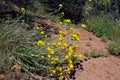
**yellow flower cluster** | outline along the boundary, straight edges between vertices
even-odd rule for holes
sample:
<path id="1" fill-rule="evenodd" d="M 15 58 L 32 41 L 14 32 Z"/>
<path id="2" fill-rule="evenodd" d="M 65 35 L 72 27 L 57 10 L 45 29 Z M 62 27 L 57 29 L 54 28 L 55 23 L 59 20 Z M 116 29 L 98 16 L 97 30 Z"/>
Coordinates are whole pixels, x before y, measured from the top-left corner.
<path id="1" fill-rule="evenodd" d="M 45 46 L 45 42 L 41 40 L 40 39 L 37 43 L 38 45 Z"/>
<path id="2" fill-rule="evenodd" d="M 81 24 L 81 27 L 86 29 L 86 24 Z"/>
<path id="3" fill-rule="evenodd" d="M 64 22 L 69 23 L 71 23 L 71 20 L 69 19 L 65 19 Z"/>
<path id="4" fill-rule="evenodd" d="M 24 7 L 22 7 L 21 10 L 23 13 L 26 11 Z"/>
<path id="5" fill-rule="evenodd" d="M 81 36 L 77 33 L 75 33 L 71 35 L 71 39 L 74 40 L 80 41 L 80 37 L 78 36 Z"/>
<path id="6" fill-rule="evenodd" d="M 58 23 L 61 25 L 64 23 L 60 22 Z"/>
<path id="7" fill-rule="evenodd" d="M 61 12 L 62 15 L 64 15 L 64 12 Z"/>
<path id="8" fill-rule="evenodd" d="M 76 50 L 75 51 L 74 46 L 70 46 L 70 44 L 71 43 L 67 42 L 71 40 L 72 42 L 71 38 L 75 39 L 76 40 L 80 40 L 79 36 L 80 36 L 79 32 L 74 32 L 72 27 L 71 29 L 70 27 L 69 32 L 67 32 L 67 33 L 61 30 L 60 29 L 59 34 L 55 40 L 51 41 L 47 40 L 49 41 L 38 40 L 37 45 L 41 46 L 39 47 L 45 50 L 45 54 L 40 56 L 40 58 L 44 60 L 46 62 L 47 62 L 49 63 L 44 65 L 46 66 L 46 65 L 51 67 L 46 71 L 49 71 L 50 74 L 48 75 L 54 77 L 54 76 L 58 75 L 57 76 L 62 78 L 66 75 L 63 73 L 70 74 L 71 71 L 74 67 L 75 60 L 82 60 L 83 58 L 83 57 L 80 53 L 80 55 L 75 54 Z M 40 34 L 45 35 L 45 32 L 43 31 L 41 31 Z M 78 48 L 78 45 L 75 45 L 76 48 Z M 68 41 L 64 41 L 66 40 L 66 37 Z"/>
<path id="9" fill-rule="evenodd" d="M 63 4 L 59 4 L 58 7 L 62 8 L 63 6 Z"/>

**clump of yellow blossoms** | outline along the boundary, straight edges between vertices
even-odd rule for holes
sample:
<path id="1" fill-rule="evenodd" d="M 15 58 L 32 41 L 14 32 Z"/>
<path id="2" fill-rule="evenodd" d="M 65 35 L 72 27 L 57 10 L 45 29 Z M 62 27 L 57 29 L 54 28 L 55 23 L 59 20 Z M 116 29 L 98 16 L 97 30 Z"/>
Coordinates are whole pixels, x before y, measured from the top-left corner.
<path id="1" fill-rule="evenodd" d="M 59 4 L 58 7 L 62 8 L 63 6 L 63 4 Z"/>
<path id="2" fill-rule="evenodd" d="M 81 27 L 86 29 L 86 24 L 81 24 Z"/>
<path id="3" fill-rule="evenodd" d="M 64 15 L 64 12 L 61 12 L 62 15 Z"/>
<path id="4" fill-rule="evenodd" d="M 24 14 L 25 10 L 26 12 L 25 8 L 22 7 L 21 10 Z"/>
<path id="5" fill-rule="evenodd" d="M 71 74 L 71 70 L 73 70 L 75 65 L 76 65 L 76 62 L 78 62 L 83 59 L 83 58 L 82 54 L 76 54 L 76 50 L 78 47 L 77 43 L 80 39 L 80 33 L 78 32 L 74 32 L 73 28 L 71 28 L 67 31 L 69 32 L 65 32 L 61 30 L 60 30 L 58 35 L 57 38 L 56 38 L 53 40 L 52 41 L 50 40 L 42 41 L 44 40 L 38 40 L 37 45 L 44 50 L 45 50 L 45 53 L 43 55 L 42 54 L 40 58 L 44 61 L 45 61 L 43 65 L 42 63 L 42 65 L 48 66 L 47 70 L 49 74 L 49 76 L 56 77 L 60 77 L 61 80 L 67 73 L 68 75 Z M 73 46 L 69 45 L 72 43 L 69 41 L 74 41 L 76 45 L 71 45 Z M 41 31 L 40 34 L 45 35 L 46 35 L 44 31 Z M 70 22 L 69 19 L 68 22 Z"/>
<path id="6" fill-rule="evenodd" d="M 64 22 L 69 23 L 71 23 L 71 20 L 69 19 L 65 19 Z"/>

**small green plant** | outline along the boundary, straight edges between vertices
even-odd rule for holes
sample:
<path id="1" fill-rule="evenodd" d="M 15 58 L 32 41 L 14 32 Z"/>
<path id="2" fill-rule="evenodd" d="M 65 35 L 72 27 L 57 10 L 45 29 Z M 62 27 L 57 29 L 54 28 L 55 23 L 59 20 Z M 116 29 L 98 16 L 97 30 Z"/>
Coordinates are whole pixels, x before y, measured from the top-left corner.
<path id="1" fill-rule="evenodd" d="M 85 55 L 88 59 L 92 58 L 103 57 L 107 57 L 108 55 L 108 54 L 102 51 L 98 52 L 93 51 L 90 53 L 84 53 L 84 57 Z"/>
<path id="2" fill-rule="evenodd" d="M 111 53 L 111 54 L 116 55 L 120 55 L 120 42 L 115 43 L 117 42 L 113 42 L 109 44 L 109 49 Z"/>
<path id="3" fill-rule="evenodd" d="M 108 39 L 104 34 L 101 38 L 101 39 L 103 42 L 107 42 L 108 40 Z"/>
<path id="4" fill-rule="evenodd" d="M 107 16 L 109 15 L 100 14 L 102 15 L 88 17 L 86 20 L 86 24 L 87 23 L 89 27 L 87 29 L 90 31 L 94 32 L 97 36 L 101 37 L 102 41 L 106 42 L 107 41 L 110 39 L 111 40 L 116 43 L 109 44 L 111 45 L 109 45 L 109 50 L 110 50 L 112 54 L 114 54 L 118 55 L 119 53 L 119 41 L 120 37 L 119 39 L 120 32 L 120 28 L 119 25 L 120 27 L 120 22 L 119 21 L 115 21 L 112 19 Z"/>

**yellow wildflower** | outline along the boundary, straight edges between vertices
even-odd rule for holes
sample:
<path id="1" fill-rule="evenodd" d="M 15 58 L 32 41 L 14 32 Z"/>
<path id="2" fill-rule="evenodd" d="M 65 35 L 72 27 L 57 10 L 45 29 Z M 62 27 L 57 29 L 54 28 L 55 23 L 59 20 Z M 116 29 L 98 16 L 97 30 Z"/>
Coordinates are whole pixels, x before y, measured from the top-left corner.
<path id="1" fill-rule="evenodd" d="M 56 70 L 51 70 L 51 73 L 54 74 L 56 73 Z"/>
<path id="2" fill-rule="evenodd" d="M 56 46 L 56 43 L 54 42 L 51 44 L 54 46 Z"/>
<path id="3" fill-rule="evenodd" d="M 34 28 L 38 30 L 40 29 L 39 24 L 38 23 L 34 23 Z"/>
<path id="4" fill-rule="evenodd" d="M 52 49 L 49 47 L 47 47 L 47 50 L 50 51 Z"/>
<path id="5" fill-rule="evenodd" d="M 43 60 L 45 58 L 43 54 L 41 57 Z"/>
<path id="6" fill-rule="evenodd" d="M 71 28 L 70 27 L 69 32 L 72 32 L 73 30 L 73 28 Z"/>
<path id="7" fill-rule="evenodd" d="M 69 57 L 67 54 L 65 57 L 66 60 L 70 58 Z"/>
<path id="8" fill-rule="evenodd" d="M 58 7 L 62 8 L 63 6 L 63 4 L 59 4 Z"/>
<path id="9" fill-rule="evenodd" d="M 21 10 L 24 14 L 25 10 L 26 12 L 25 8 L 22 7 Z"/>
<path id="10" fill-rule="evenodd" d="M 60 67 L 56 67 L 56 71 L 57 70 L 61 72 L 62 70 L 62 68 Z"/>
<path id="11" fill-rule="evenodd" d="M 79 54 L 78 57 L 81 61 L 83 59 L 83 55 L 81 54 Z"/>
<path id="12" fill-rule="evenodd" d="M 42 35 L 46 33 L 43 31 L 41 31 L 40 34 L 42 34 Z"/>
<path id="13" fill-rule="evenodd" d="M 82 29 L 83 28 L 86 28 L 86 24 L 81 24 Z"/>
<path id="14" fill-rule="evenodd" d="M 53 61 L 51 61 L 51 64 L 57 64 L 57 62 Z"/>
<path id="15" fill-rule="evenodd" d="M 51 76 L 53 76 L 52 72 L 50 75 Z"/>
<path id="16" fill-rule="evenodd" d="M 63 32 L 64 37 L 66 34 L 66 32 Z"/>
<path id="17" fill-rule="evenodd" d="M 50 51 L 51 54 L 54 54 L 55 52 L 52 48 Z"/>
<path id="18" fill-rule="evenodd" d="M 58 62 L 60 60 L 58 58 L 54 58 L 54 60 Z"/>
<path id="19" fill-rule="evenodd" d="M 61 46 L 63 44 L 60 42 L 58 42 L 58 46 Z"/>
<path id="20" fill-rule="evenodd" d="M 68 68 L 67 69 L 67 73 L 70 74 L 70 70 L 72 69 Z"/>
<path id="21" fill-rule="evenodd" d="M 50 46 L 50 44 L 51 43 L 47 42 L 47 46 Z"/>
<path id="22" fill-rule="evenodd" d="M 77 39 L 75 40 L 80 41 L 80 38 L 78 37 L 75 38 Z"/>
<path id="23" fill-rule="evenodd" d="M 64 23 L 60 22 L 58 23 L 61 25 Z"/>
<path id="24" fill-rule="evenodd" d="M 64 15 L 64 12 L 61 12 L 62 15 Z"/>
<path id="25" fill-rule="evenodd" d="M 64 32 L 60 30 L 59 33 L 60 34 L 62 34 Z"/>
<path id="26" fill-rule="evenodd" d="M 72 56 L 77 57 L 77 55 L 75 54 Z"/>
<path id="27" fill-rule="evenodd" d="M 69 53 L 72 53 L 73 52 L 73 48 L 71 47 L 69 47 L 68 50 Z"/>
<path id="28" fill-rule="evenodd" d="M 70 52 L 69 51 L 68 56 L 71 56 L 72 54 L 72 52 Z"/>
<path id="29" fill-rule="evenodd" d="M 63 51 L 65 48 L 63 45 L 62 47 Z"/>
<path id="30" fill-rule="evenodd" d="M 45 35 L 43 36 L 46 38 L 49 36 Z"/>
<path id="31" fill-rule="evenodd" d="M 71 23 L 71 21 L 72 20 L 68 19 L 63 20 L 67 23 Z"/>
<path id="32" fill-rule="evenodd" d="M 51 58 L 51 55 L 47 55 L 48 58 Z"/>
<path id="33" fill-rule="evenodd" d="M 60 34 L 58 40 L 62 41 L 63 40 L 63 36 L 61 35 Z"/>
<path id="34" fill-rule="evenodd" d="M 45 45 L 45 42 L 41 40 L 40 40 L 36 43 L 39 45 Z"/>
<path id="35" fill-rule="evenodd" d="M 61 76 L 64 74 L 61 72 L 60 75 Z"/>
<path id="36" fill-rule="evenodd" d="M 69 67 L 71 69 L 73 69 L 73 64 L 70 64 Z"/>
<path id="37" fill-rule="evenodd" d="M 76 32 L 76 35 L 79 36 L 80 36 L 80 32 Z"/>
<path id="38" fill-rule="evenodd" d="M 63 46 L 66 47 L 69 45 L 67 43 L 63 43 Z"/>
<path id="39" fill-rule="evenodd" d="M 73 63 L 72 60 L 69 60 L 69 64 L 72 64 Z"/>
<path id="40" fill-rule="evenodd" d="M 72 34 L 71 37 L 76 38 L 78 36 L 76 34 Z"/>

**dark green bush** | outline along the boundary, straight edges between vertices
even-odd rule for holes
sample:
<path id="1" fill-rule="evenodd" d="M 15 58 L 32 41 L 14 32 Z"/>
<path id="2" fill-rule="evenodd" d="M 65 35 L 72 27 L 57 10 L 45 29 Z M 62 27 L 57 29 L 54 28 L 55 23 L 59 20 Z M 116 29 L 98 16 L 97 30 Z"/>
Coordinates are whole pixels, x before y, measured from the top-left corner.
<path id="1" fill-rule="evenodd" d="M 104 11 L 108 11 L 112 2 L 112 0 L 44 0 L 46 1 L 40 0 L 42 4 L 43 3 L 44 3 L 48 5 L 48 9 L 46 10 L 53 12 L 59 8 L 58 6 L 59 4 L 63 4 L 63 8 L 57 13 L 65 12 L 65 13 L 64 17 L 66 18 L 70 18 L 73 22 L 80 22 L 82 18 L 83 18 L 92 14 L 95 14 L 95 12 L 100 13 L 98 12 Z"/>

